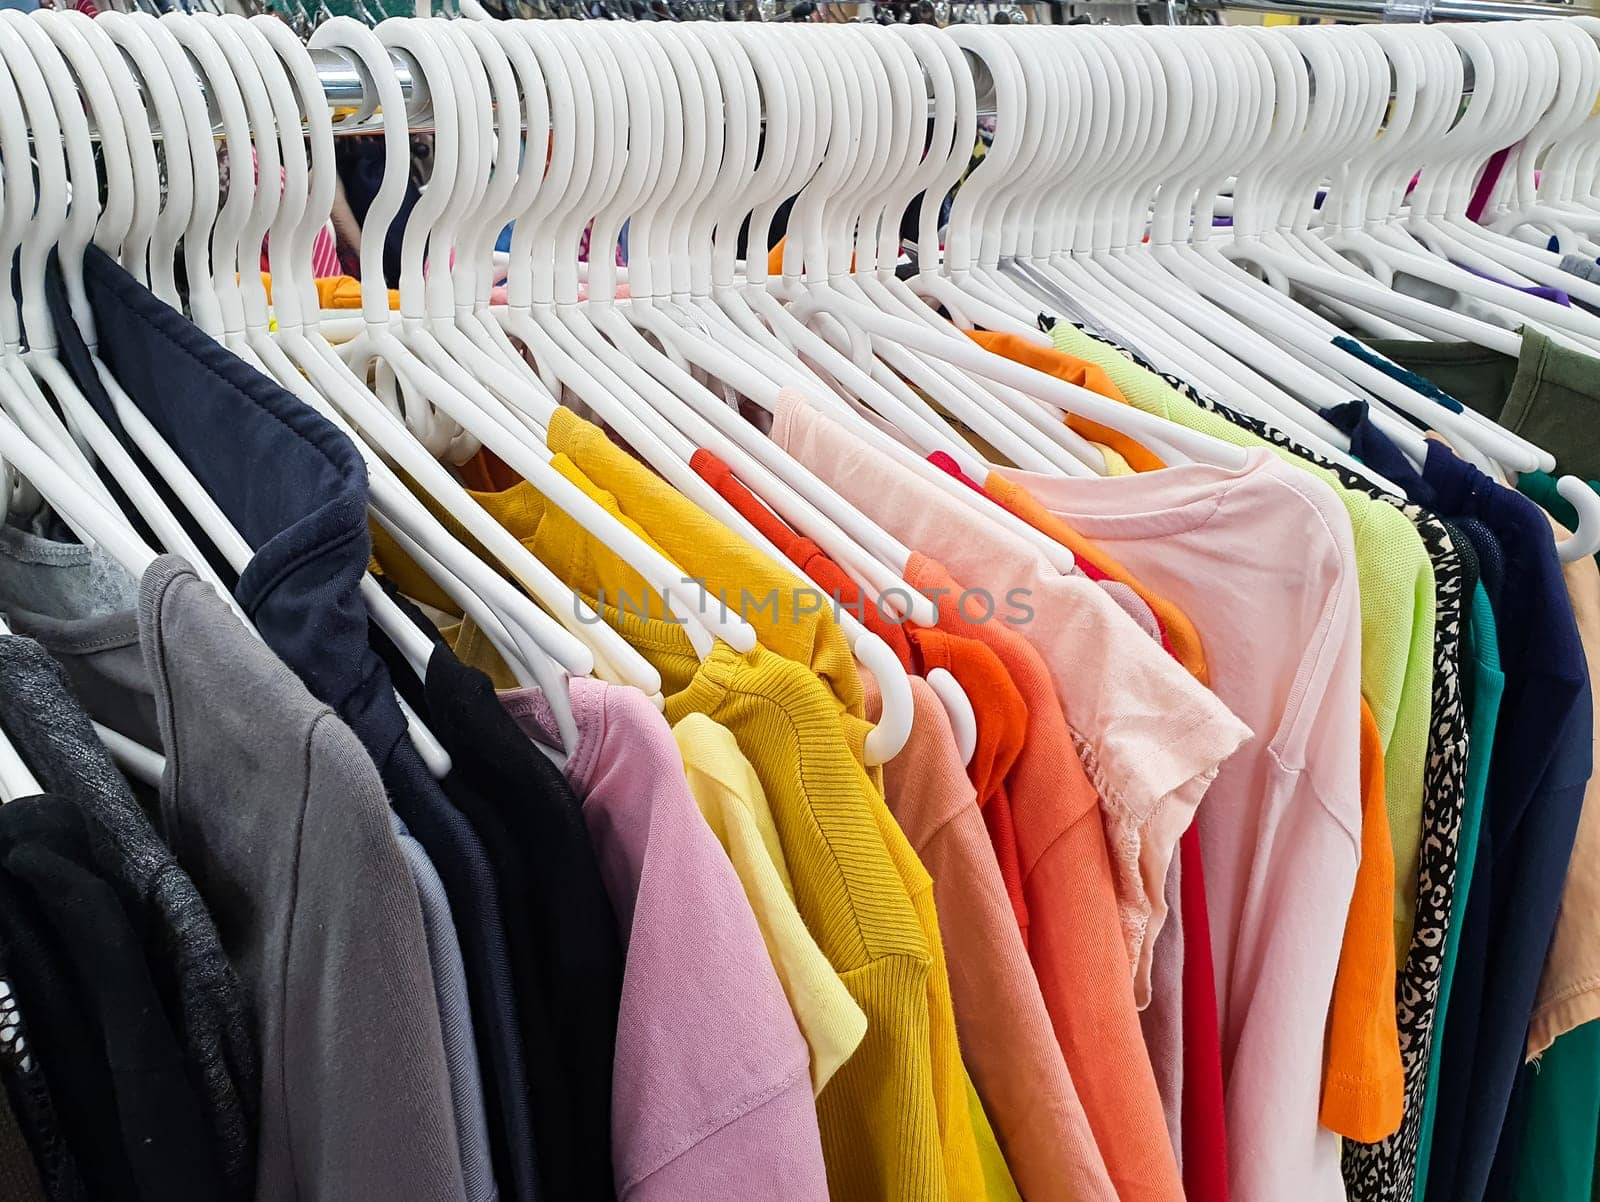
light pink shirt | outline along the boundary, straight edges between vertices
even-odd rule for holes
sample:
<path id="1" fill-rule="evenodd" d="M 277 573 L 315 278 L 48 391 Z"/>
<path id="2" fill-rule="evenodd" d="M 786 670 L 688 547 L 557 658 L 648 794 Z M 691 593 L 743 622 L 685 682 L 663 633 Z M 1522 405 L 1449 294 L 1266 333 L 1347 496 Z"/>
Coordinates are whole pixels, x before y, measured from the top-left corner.
<path id="1" fill-rule="evenodd" d="M 690 793 L 679 753 L 665 719 L 638 690 L 575 677 L 570 695 L 580 739 L 565 768 L 582 808 L 627 950 L 613 1073 L 612 1130 L 614 1174 L 619 1202 L 744 1202 L 768 1197 L 823 1202 L 829 1197 L 810 1077 L 808 1047 L 796 1023 L 737 875 Z M 506 708 L 528 732 L 548 740 L 554 727 L 544 697 L 534 689 L 501 694 Z"/>
<path id="2" fill-rule="evenodd" d="M 1025 486 L 1041 504 L 1098 544 L 1191 617 L 1204 643 L 1212 688 L 1256 733 L 1222 768 L 1199 813 L 1219 1001 L 1233 1202 L 1344 1202 L 1337 1137 L 1318 1125 L 1325 1023 L 1359 856 L 1361 813 L 1359 765 L 1360 657 L 1359 596 L 1349 518 L 1330 488 L 1260 449 L 1237 471 L 1196 464 L 1116 479 L 1069 480 L 1007 470 L 1001 474 Z"/>
<path id="3" fill-rule="evenodd" d="M 1164 881 L 1178 843 L 1219 766 L 1250 733 L 1212 693 L 1198 683 L 1087 577 L 1061 574 L 1025 539 L 876 451 L 789 392 L 780 395 L 771 435 L 788 452 L 909 547 L 941 562 L 958 581 L 985 594 L 962 604 L 979 618 L 992 605 L 992 621 L 1006 622 L 1033 645 L 1046 661 L 1085 769 L 1099 796 L 1138 1004 L 1148 1003 L 1152 944 L 1166 915 Z"/>

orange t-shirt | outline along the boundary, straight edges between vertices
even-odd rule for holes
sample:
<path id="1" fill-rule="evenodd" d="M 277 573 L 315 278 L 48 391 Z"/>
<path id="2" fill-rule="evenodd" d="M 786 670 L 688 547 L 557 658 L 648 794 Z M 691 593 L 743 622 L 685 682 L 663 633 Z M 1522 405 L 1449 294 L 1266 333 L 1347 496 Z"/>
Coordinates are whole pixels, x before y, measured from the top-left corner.
<path id="1" fill-rule="evenodd" d="M 1392 881 L 1395 869 L 1385 804 L 1384 764 L 1380 731 L 1365 700 L 1361 700 L 1360 755 L 1362 814 L 1361 859 L 1350 904 L 1331 1001 L 1320 1117 L 1323 1126 L 1345 1137 L 1369 1143 L 1385 1139 L 1399 1129 L 1404 1108 L 1404 1073 L 1400 1054 L 1394 994 L 1397 968 L 1392 929 Z"/>
<path id="2" fill-rule="evenodd" d="M 914 553 L 906 571 L 910 584 L 938 599 L 941 616 L 994 650 L 1024 700 L 1028 713 L 1027 738 L 1007 781 L 1016 850 L 1029 917 L 1028 951 L 1055 1033 L 1120 1199 L 1124 1202 L 1171 1202 L 1184 1196 L 1175 1153 L 1167 1137 L 1162 1102 L 1143 1039 L 1134 996 L 1132 967 L 1117 907 L 1116 890 L 1097 798 L 1077 754 L 1048 668 L 1029 642 L 999 620 L 966 620 L 956 599 L 962 591 L 940 564 Z"/>
<path id="3" fill-rule="evenodd" d="M 962 1054 L 1020 1193 L 1030 1199 L 1070 1198 L 1074 1202 L 1117 1202 L 1114 1188 L 1054 1034 L 1033 969 L 1013 923 L 973 785 L 965 773 L 942 707 L 925 681 L 912 680 L 915 717 L 907 747 L 884 766 L 885 801 L 932 878 Z M 875 722 L 881 713 L 881 699 L 869 677 L 863 680 L 867 716 Z"/>
<path id="4" fill-rule="evenodd" d="M 912 628 L 909 633 L 923 674 L 942 667 L 957 681 L 973 706 L 978 737 L 968 771 L 994 850 L 994 854 L 1024 945 L 1028 941 L 1029 917 L 1010 797 L 1005 782 L 1022 752 L 1027 735 L 1029 711 L 996 652 L 964 631 L 964 622 L 947 620 L 942 611 L 940 628 Z"/>
<path id="5" fill-rule="evenodd" d="M 691 468 L 828 596 L 837 596 L 840 606 L 857 615 L 865 626 L 886 642 L 909 672 L 914 669 L 905 627 L 884 614 L 876 602 L 864 600 L 855 581 L 811 539 L 800 536 L 748 489 L 716 455 L 706 449 L 696 449 L 690 461 Z"/>
<path id="6" fill-rule="evenodd" d="M 1040 345 L 1018 335 L 984 330 L 967 331 L 968 336 L 986 349 L 1018 363 L 1125 404 L 1126 398 L 1100 367 L 1048 346 Z M 1161 459 L 1142 444 L 1120 431 L 1070 412 L 1065 418 L 1069 427 L 1087 439 L 1106 445 L 1121 455 L 1136 472 L 1155 470 L 1166 466 Z"/>

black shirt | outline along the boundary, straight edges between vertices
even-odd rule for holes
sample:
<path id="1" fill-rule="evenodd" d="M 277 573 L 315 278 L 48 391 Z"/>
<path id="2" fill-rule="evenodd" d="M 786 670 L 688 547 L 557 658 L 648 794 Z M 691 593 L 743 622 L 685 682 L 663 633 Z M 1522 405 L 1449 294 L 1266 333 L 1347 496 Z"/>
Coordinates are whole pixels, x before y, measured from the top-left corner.
<path id="1" fill-rule="evenodd" d="M 436 642 L 423 690 L 405 688 L 407 698 L 451 754 L 453 770 L 443 783 L 446 793 L 473 825 L 489 856 L 501 895 L 525 1049 L 540 1183 L 545 1198 L 586 1202 L 614 1197 L 610 1144 L 611 1077 L 624 954 L 579 803 L 561 771 L 535 747 L 501 705 L 488 676 L 461 663 L 415 607 L 398 595 L 397 601 Z"/>
<path id="2" fill-rule="evenodd" d="M 0 924 L 10 952 L 16 994 L 77 1163 L 93 1199 L 133 1199 L 142 1202 L 210 1202 L 224 1198 L 222 1179 L 200 1097 L 190 1080 L 182 1052 L 145 962 L 144 938 L 119 903 L 115 889 L 95 871 L 94 844 L 107 838 L 79 808 L 64 799 L 43 795 L 0 806 Z"/>

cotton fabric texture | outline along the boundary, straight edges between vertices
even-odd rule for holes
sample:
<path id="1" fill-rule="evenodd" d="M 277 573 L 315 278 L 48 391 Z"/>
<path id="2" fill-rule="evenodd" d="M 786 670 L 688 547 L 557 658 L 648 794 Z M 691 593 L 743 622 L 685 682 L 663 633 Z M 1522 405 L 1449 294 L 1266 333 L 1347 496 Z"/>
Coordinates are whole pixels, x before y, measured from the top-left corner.
<path id="1" fill-rule="evenodd" d="M 1197 832 L 1192 825 L 1181 837 L 1179 858 L 1168 871 L 1167 890 L 1169 936 L 1154 940 L 1151 1003 L 1140 1016 L 1171 1131 L 1175 1125 L 1182 1131 L 1181 1146 L 1175 1146 L 1190 1202 L 1224 1202 L 1227 1197 L 1227 1156 L 1220 1038 L 1203 860 Z M 1202 643 L 1189 617 L 1168 599 L 1155 592 L 1100 546 L 1062 522 L 1022 488 L 994 472 L 984 483 L 984 492 L 1013 514 L 1070 549 L 1081 566 L 1093 565 L 1136 591 L 1158 618 L 1164 647 L 1201 685 L 1210 683 Z M 1180 1114 L 1174 1115 L 1174 1099 L 1179 1093 Z M 1111 474 L 1133 475 L 1132 468 Z"/>
<path id="2" fill-rule="evenodd" d="M 462 663 L 439 641 L 420 683 L 395 647 L 375 638 L 411 704 L 451 755 L 453 768 L 443 782 L 448 797 L 473 825 L 483 843 L 502 901 L 520 1036 L 529 1062 L 530 1110 L 534 1140 L 525 1157 L 546 1196 L 605 1199 L 612 1196 L 609 1087 L 622 978 L 622 952 L 616 923 L 578 802 L 563 775 L 506 714 L 487 675 Z M 402 597 L 396 601 L 424 631 L 437 638 L 426 617 Z"/>
<path id="3" fill-rule="evenodd" d="M 1033 618 L 1019 629 L 1045 653 L 1082 759 L 1105 811 L 1132 964 L 1137 968 L 1141 999 L 1148 997 L 1148 954 L 1143 950 L 1164 917 L 1162 882 L 1177 845 L 1218 765 L 1241 741 L 1242 726 L 1087 580 L 1058 574 L 1023 540 L 907 472 L 897 473 L 895 489 L 877 489 L 873 498 L 856 496 L 889 465 L 794 394 L 780 396 L 772 438 L 912 547 L 940 560 L 967 588 L 984 587 L 995 610 L 1012 589 L 1028 589 Z M 1154 722 L 1164 722 L 1167 739 L 1156 738 Z"/>
<path id="4" fill-rule="evenodd" d="M 106 837 L 95 841 L 99 871 L 116 886 L 122 904 L 152 944 L 151 967 L 163 996 L 173 1001 L 172 1021 L 205 1104 L 205 1114 L 213 1134 L 216 1163 L 229 1197 L 247 1196 L 255 1177 L 261 1064 L 255 1012 L 201 893 L 132 795 L 90 725 L 89 718 L 68 688 L 63 670 L 32 639 L 0 639 L 0 669 L 7 687 L 0 691 L 0 723 L 41 784 L 80 807 Z M 17 579 L 0 570 L 13 585 Z"/>
<path id="5" fill-rule="evenodd" d="M 260 1019 L 264 1072 L 261 1161 L 255 1190 L 258 1198 L 465 1197 L 454 1112 L 420 904 L 375 767 L 347 727 L 241 626 L 214 592 L 176 559 L 163 558 L 151 568 L 141 586 L 138 634 L 149 668 L 147 687 L 170 767 L 162 805 L 167 837 L 196 882 L 246 983 Z M 364 1034 L 383 1032 L 385 1055 L 356 1054 Z M 261 712 L 233 704 L 240 695 L 259 699 Z M 298 782 L 287 793 L 276 781 Z"/>
<path id="6" fill-rule="evenodd" d="M 1568 866 L 1554 933 L 1544 964 L 1530 1024 L 1525 1055 L 1530 1060 L 1544 1052 L 1563 1035 L 1600 1018 L 1600 909 L 1600 781 L 1591 775 L 1584 794 L 1578 828 Z M 1600 677 L 1600 572 L 1592 558 L 1562 564 L 1562 573 L 1578 630 L 1591 682 Z M 1571 535 L 1557 526 L 1560 542 Z"/>
<path id="7" fill-rule="evenodd" d="M 1431 442 L 1424 474 L 1437 491 L 1440 512 L 1474 517 L 1492 528 L 1505 555 L 1507 582 L 1497 624 L 1506 683 L 1488 786 L 1488 795 L 1447 1020 L 1427 1198 L 1483 1198 L 1492 1160 L 1526 1042 L 1527 1026 L 1553 929 L 1592 759 L 1593 730 L 1587 668 L 1546 519 L 1531 502 L 1485 477 L 1438 442 Z"/>
<path id="8" fill-rule="evenodd" d="M 612 1138 L 619 1200 L 737 1200 L 766 1197 L 825 1199 L 829 1194 L 811 1089 L 808 1047 L 796 1024 L 737 875 L 689 793 L 669 726 L 637 690 L 574 678 L 570 698 L 580 737 L 564 768 L 584 811 L 627 952 L 613 1078 Z M 511 698 L 511 711 L 531 734 L 552 737 L 535 695 Z"/>
<path id="9" fill-rule="evenodd" d="M 1361 789 L 1354 772 L 1359 744 L 1359 610 L 1348 518 L 1329 490 L 1257 450 L 1238 471 L 1193 465 L 1113 481 L 1081 482 L 1004 473 L 1062 519 L 1104 545 L 1200 621 L 1213 688 L 1257 733 L 1252 743 L 1223 766 L 1197 817 L 1205 855 L 1228 1090 L 1232 1198 L 1281 1198 L 1292 1189 L 1342 1197 L 1336 1142 L 1318 1124 L 1324 1024 L 1304 1016 L 1326 1016 L 1359 853 Z M 1306 567 L 1296 594 L 1285 595 L 1280 568 L 1289 554 Z M 1195 581 L 1229 589 L 1225 604 L 1197 593 Z M 1276 667 L 1263 657 L 1270 645 L 1283 655 Z M 1277 672 L 1277 686 L 1262 689 L 1263 673 Z M 1306 858 L 1293 868 L 1287 858 L 1298 853 Z"/>
<path id="10" fill-rule="evenodd" d="M 1407 1097 L 1400 1130 L 1376 1144 L 1344 1143 L 1346 1185 L 1353 1199 L 1409 1198 L 1424 1174 L 1417 1147 L 1426 1141 L 1425 1117 L 1428 1068 L 1438 1044 L 1438 1007 L 1444 967 L 1436 949 L 1448 940 L 1454 887 L 1454 871 L 1468 764 L 1468 730 L 1457 674 L 1461 601 L 1466 591 L 1466 546 L 1433 514 L 1374 489 L 1368 482 L 1327 462 L 1275 429 L 1198 394 L 1179 378 L 1161 375 L 1131 353 L 1073 330 L 1057 331 L 1057 340 L 1074 339 L 1113 371 L 1139 404 L 1235 444 L 1269 446 L 1287 461 L 1340 485 L 1355 528 L 1358 566 L 1363 575 L 1363 692 L 1383 730 L 1378 698 L 1386 686 L 1379 646 L 1399 649 L 1394 636 L 1406 623 L 1397 587 L 1407 579 L 1405 540 L 1384 534 L 1384 522 L 1355 518 L 1369 498 L 1401 514 L 1412 523 L 1412 540 L 1420 540 L 1430 573 L 1416 582 L 1432 584 L 1431 594 L 1417 594 L 1424 621 L 1431 621 L 1432 640 L 1422 805 L 1416 893 L 1409 946 L 1397 977 L 1395 998 Z M 1393 839 L 1397 821 L 1405 832 L 1406 799 L 1388 779 L 1385 788 Z M 1385 771 L 1390 778 L 1410 759 L 1410 737 L 1386 746 Z M 1407 734 L 1406 699 L 1423 679 L 1406 672 L 1394 733 Z M 1408 888 L 1397 872 L 1396 905 Z M 1413 625 L 1410 641 L 1413 656 L 1421 627 Z"/>
<path id="11" fill-rule="evenodd" d="M 1600 478 L 1600 437 L 1596 437 L 1595 415 L 1600 409 L 1600 385 L 1596 385 L 1597 358 L 1563 344 L 1531 324 L 1523 327 L 1521 353 L 1514 358 L 1469 343 L 1377 340 L 1370 344 L 1385 356 L 1429 379 L 1453 398 L 1556 455 L 1558 474 L 1575 474 L 1584 479 Z"/>
<path id="12" fill-rule="evenodd" d="M 846 744 L 852 716 L 817 671 L 760 647 L 742 656 L 719 644 L 702 663 L 679 627 L 601 604 L 602 615 L 662 673 L 668 722 L 701 712 L 732 732 L 767 793 L 805 923 L 869 1020 L 864 1042 L 816 1101 L 830 1193 L 849 1196 L 951 1197 L 940 1114 L 949 1125 L 951 1097 L 967 1112 L 963 1083 L 941 1068 L 936 1087 L 931 1026 L 939 1031 L 943 1067 L 956 1044 L 953 1014 L 931 1012 L 927 1000 L 932 951 L 886 841 L 904 838 L 881 811 L 882 800 L 859 761 L 858 737 Z M 590 534 L 521 481 L 503 492 L 479 494 L 479 501 L 544 562 L 561 566 L 563 580 L 589 599 L 640 588 L 638 577 Z M 552 461 L 579 487 L 643 536 L 650 536 L 607 494 L 559 453 Z M 709 553 L 739 545 L 727 531 L 708 527 Z M 464 620 L 456 647 L 482 654 L 482 642 Z M 385 548 L 382 561 L 399 582 L 406 561 Z M 979 1180 L 981 1172 L 973 1153 L 960 1171 L 964 1180 Z"/>
<path id="13" fill-rule="evenodd" d="M 944 709 L 925 681 L 912 679 L 914 717 L 910 742 L 885 767 L 885 799 L 933 879 L 963 1055 L 1019 1190 L 1025 1198 L 1050 1197 L 1063 1190 L 1073 1199 L 1115 1199 L 1117 1195 L 1052 1029 L 1050 1017 L 1015 924 L 979 809 L 976 792 L 964 771 Z M 868 680 L 868 715 L 874 718 L 882 706 L 875 685 Z"/>
<path id="14" fill-rule="evenodd" d="M 6 1198 L 19 1202 L 46 1202 L 46 1195 L 31 1153 L 20 1125 L 9 1101 L 0 1095 L 0 1190 Z"/>
<path id="15" fill-rule="evenodd" d="M 173 1198 L 196 1202 L 223 1197 L 223 1184 L 197 1091 L 189 1077 L 177 1037 L 162 1008 L 139 935 L 109 882 L 96 871 L 94 843 L 104 836 L 79 808 L 59 797 L 43 796 L 13 800 L 0 811 L 0 892 L 4 910 L 4 937 L 16 950 L 18 1002 L 33 1024 L 36 1045 L 53 1096 L 60 1101 L 68 1138 L 96 1196 L 137 1199 Z"/>
<path id="16" fill-rule="evenodd" d="M 1164 821 L 1189 812 L 1187 797 L 1198 798 L 1216 767 L 1210 756 L 1227 754 L 1242 728 L 1207 694 L 1193 736 L 1138 766 L 1118 758 L 1134 750 L 1109 736 L 1132 735 L 1132 721 L 1113 720 L 1118 696 L 1106 680 L 1081 686 L 1099 701 L 1099 724 L 1107 728 L 1099 768 L 1111 784 L 1110 766 L 1138 772 L 1147 805 L 1102 806 L 1076 755 L 1063 707 L 1081 694 L 1053 676 L 1069 640 L 1077 649 L 1073 667 L 1082 671 L 1083 651 L 1096 637 L 1085 632 L 1069 637 L 1081 611 L 1106 624 L 1100 646 L 1118 630 L 1129 648 L 1153 657 L 1152 677 L 1172 672 L 1184 694 L 1199 687 L 1087 579 L 1067 584 L 1082 611 L 1063 604 L 1029 628 L 1062 640 L 1060 653 L 1046 657 L 1020 634 L 998 621 L 977 621 L 957 603 L 968 581 L 956 582 L 939 563 L 914 553 L 905 578 L 922 592 L 938 597 L 943 621 L 961 623 L 997 653 L 1025 699 L 1031 724 L 1022 754 L 1031 756 L 1033 785 L 1010 791 L 1020 863 L 1034 865 L 1024 886 L 1029 916 L 1028 947 L 1069 1066 L 1117 1188 L 1124 1196 L 1155 1197 L 1180 1193 L 1175 1156 L 1163 1141 L 1129 1140 L 1127 1131 L 1165 1130 L 1159 1099 L 1136 1024 L 1130 946 L 1137 923 L 1118 913 L 1118 901 L 1144 898 L 1137 845 L 1150 835 L 1151 861 L 1166 862 Z M 965 555 L 993 596 L 1033 576 L 1006 577 L 993 563 L 971 562 L 1012 536 L 910 474 L 869 454 L 848 434 L 791 397 L 780 408 L 773 435 L 796 458 L 903 539 Z M 1125 1052 L 1112 1068 L 1104 1050 L 1112 1032 Z M 1117 846 L 1122 876 L 1113 876 L 1107 844 Z M 1025 570 L 1040 572 L 1028 547 Z M 1056 576 L 1047 583 L 1053 590 L 1071 578 Z M 1094 730 L 1097 715 L 1091 710 L 1085 728 Z"/>
<path id="17" fill-rule="evenodd" d="M 1125 357 L 1118 348 L 1065 322 L 1057 322 L 1050 332 L 1058 349 L 1100 365 L 1133 406 L 1242 447 L 1266 446 L 1286 462 L 1333 486 L 1350 519 L 1360 585 L 1362 689 L 1384 741 L 1385 791 L 1395 863 L 1394 923 L 1397 956 L 1409 949 L 1417 905 L 1426 768 L 1428 763 L 1437 597 L 1432 561 L 1415 522 L 1391 503 L 1361 491 L 1279 433 L 1201 397 Z"/>

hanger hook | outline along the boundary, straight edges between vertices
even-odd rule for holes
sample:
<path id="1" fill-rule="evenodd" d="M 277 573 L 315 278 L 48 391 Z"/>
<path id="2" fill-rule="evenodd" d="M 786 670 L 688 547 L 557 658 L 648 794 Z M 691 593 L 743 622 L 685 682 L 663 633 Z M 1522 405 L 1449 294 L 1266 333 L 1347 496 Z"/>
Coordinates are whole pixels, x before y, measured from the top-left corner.
<path id="1" fill-rule="evenodd" d="M 1586 482 L 1572 475 L 1559 477 L 1557 484 L 1558 493 L 1576 510 L 1578 520 L 1568 539 L 1557 544 L 1558 556 L 1563 563 L 1569 563 L 1600 552 L 1600 495 Z"/>

